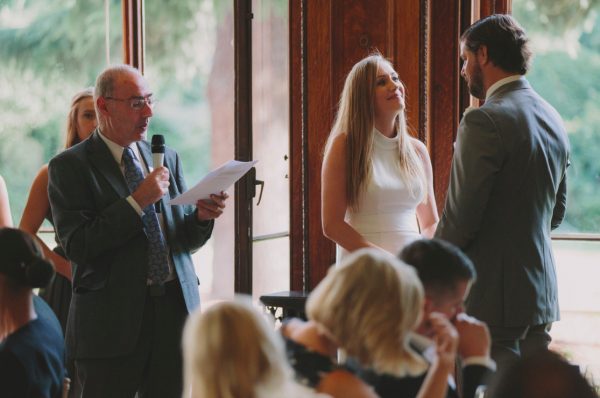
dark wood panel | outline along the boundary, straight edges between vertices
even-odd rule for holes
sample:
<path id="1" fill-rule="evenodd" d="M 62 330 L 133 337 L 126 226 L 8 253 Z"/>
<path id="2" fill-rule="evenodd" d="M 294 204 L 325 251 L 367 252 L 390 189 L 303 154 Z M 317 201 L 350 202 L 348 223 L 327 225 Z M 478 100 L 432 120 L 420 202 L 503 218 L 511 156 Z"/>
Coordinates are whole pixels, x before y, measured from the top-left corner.
<path id="1" fill-rule="evenodd" d="M 322 1 L 318 4 L 314 1 L 309 1 L 306 8 L 307 14 L 306 20 L 307 48 L 306 56 L 307 62 L 306 74 L 307 84 L 307 101 L 306 105 L 307 119 L 307 141 L 306 145 L 307 157 L 307 177 L 306 194 L 307 200 L 304 207 L 307 217 L 307 223 L 308 241 L 306 246 L 308 251 L 308 262 L 306 272 L 307 287 L 311 291 L 324 276 L 335 255 L 335 247 L 332 242 L 326 239 L 322 233 L 320 212 L 321 178 L 320 174 L 321 168 L 323 146 L 328 135 L 334 115 L 334 96 L 332 90 L 332 82 L 335 78 L 332 73 L 332 6 L 331 1 Z"/>
<path id="2" fill-rule="evenodd" d="M 461 16 L 459 34 L 459 39 L 463 32 L 471 25 L 472 21 L 472 0 L 461 0 Z M 469 106 L 471 102 L 471 98 L 466 81 L 461 77 L 459 80 L 459 114 L 462 115 L 465 109 Z M 462 62 L 459 58 L 459 67 L 462 68 Z M 460 52 L 460 40 L 458 43 Z"/>
<path id="3" fill-rule="evenodd" d="M 460 70 L 458 41 L 461 16 L 460 11 L 461 7 L 460 0 L 435 1 L 430 11 L 430 37 L 431 41 L 429 58 L 430 66 L 430 83 L 428 91 L 428 109 L 431 133 L 431 142 L 430 149 L 434 174 L 434 187 L 438 208 L 441 212 L 443 208 L 448 184 L 450 167 L 453 153 L 453 145 L 459 118 L 459 74 Z"/>
<path id="4" fill-rule="evenodd" d="M 252 65 L 251 50 L 252 46 L 251 7 L 250 2 L 245 0 L 234 0 L 234 30 L 235 52 L 234 56 L 235 74 L 235 160 L 248 161 L 252 159 Z M 235 183 L 235 257 L 234 272 L 235 276 L 234 287 L 236 293 L 252 294 L 252 203 L 253 179 L 254 173 L 249 173 Z"/>
<path id="5" fill-rule="evenodd" d="M 511 5 L 512 1 L 510 0 L 480 0 L 480 17 L 482 18 L 494 14 L 507 13 L 511 9 Z"/>
<path id="6" fill-rule="evenodd" d="M 414 133 L 424 137 L 426 128 L 424 107 L 426 103 L 423 91 L 426 68 L 423 58 L 425 53 L 422 49 L 427 36 L 424 30 L 426 20 L 422 16 L 425 0 L 394 1 L 390 0 L 379 2 L 377 7 L 373 7 L 373 2 L 368 0 L 331 0 L 318 2 L 306 1 L 306 49 L 307 63 L 305 78 L 307 83 L 306 94 L 307 135 L 306 144 L 306 201 L 304 205 L 306 214 L 307 250 L 307 272 L 309 276 L 306 288 L 311 289 L 324 277 L 329 267 L 335 260 L 335 245 L 323 236 L 321 226 L 320 206 L 321 200 L 321 168 L 323 148 L 331 128 L 345 78 L 352 65 L 376 49 L 391 59 L 406 85 L 409 93 L 408 100 L 409 123 L 413 128 Z"/>
<path id="7" fill-rule="evenodd" d="M 141 0 L 123 0 L 122 4 L 123 20 L 123 62 L 137 68 L 143 75 L 144 71 L 144 28 L 143 30 L 144 22 L 144 2 Z"/>
<path id="8" fill-rule="evenodd" d="M 421 50 L 424 46 L 425 34 L 424 36 L 421 14 L 424 9 L 425 1 L 387 1 L 390 8 L 387 35 L 389 52 L 389 56 L 406 88 L 407 121 L 411 133 L 425 141 L 427 136 L 425 114 L 422 110 L 426 103 L 426 97 L 423 93 L 423 84 L 426 79 L 426 69 L 423 63 L 425 54 Z"/>
<path id="9" fill-rule="evenodd" d="M 306 115 L 304 103 L 305 82 L 302 78 L 304 69 L 305 55 L 303 50 L 305 46 L 305 36 L 303 32 L 306 0 L 290 2 L 289 16 L 290 60 L 290 191 L 290 290 L 305 291 L 305 266 L 308 262 L 306 247 L 306 243 L 308 235 L 305 226 L 305 220 L 304 205 L 307 201 L 307 196 L 305 191 L 306 181 L 304 170 L 306 165 L 306 154 L 304 150 L 306 142 L 305 121 Z"/>

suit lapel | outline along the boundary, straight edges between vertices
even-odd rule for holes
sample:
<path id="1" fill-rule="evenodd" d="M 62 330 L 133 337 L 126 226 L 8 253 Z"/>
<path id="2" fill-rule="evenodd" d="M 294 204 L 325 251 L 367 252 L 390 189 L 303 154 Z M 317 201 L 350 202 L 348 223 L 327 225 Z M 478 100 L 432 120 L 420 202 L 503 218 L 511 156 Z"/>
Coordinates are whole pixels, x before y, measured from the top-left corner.
<path id="1" fill-rule="evenodd" d="M 126 197 L 130 195 L 129 189 L 122 173 L 118 165 L 104 141 L 99 137 L 97 129 L 86 142 L 90 161 L 100 174 L 102 174 L 120 197 Z"/>

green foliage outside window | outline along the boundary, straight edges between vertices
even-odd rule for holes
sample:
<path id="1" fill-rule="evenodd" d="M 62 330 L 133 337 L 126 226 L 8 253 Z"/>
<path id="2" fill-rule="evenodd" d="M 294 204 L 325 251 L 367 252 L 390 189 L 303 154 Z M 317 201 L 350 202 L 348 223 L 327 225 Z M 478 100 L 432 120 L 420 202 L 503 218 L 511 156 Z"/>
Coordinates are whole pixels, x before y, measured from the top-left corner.
<path id="1" fill-rule="evenodd" d="M 600 0 L 581 1 L 561 0 L 513 0 L 513 14 L 526 30 L 532 42 L 534 53 L 533 66 L 527 77 L 536 91 L 555 107 L 564 119 L 571 144 L 571 165 L 568 171 L 568 199 L 566 219 L 558 231 L 565 232 L 600 233 L 600 136 L 600 78 L 598 72 L 600 68 Z"/>
<path id="2" fill-rule="evenodd" d="M 14 223 L 18 224 L 34 177 L 41 166 L 62 149 L 67 116 L 71 97 L 83 88 L 94 85 L 97 74 L 107 65 L 105 35 L 105 2 L 94 0 L 36 0 L 18 1 L 0 0 L 0 174 L 7 180 Z M 180 152 L 184 165 L 193 165 L 191 172 L 187 172 L 189 181 L 193 181 L 207 171 L 210 152 L 209 118 L 197 113 L 198 102 L 204 94 L 208 73 L 196 73 L 198 54 L 191 50 L 191 45 L 197 38 L 198 29 L 206 25 L 208 16 L 222 18 L 230 2 L 217 0 L 181 0 L 175 1 L 145 1 L 146 47 L 159 55 L 146 68 L 153 71 L 156 78 L 149 82 L 159 101 L 158 110 L 150 125 L 149 133 L 168 133 L 167 144 Z M 109 37 L 110 63 L 123 63 L 122 5 L 120 0 L 110 0 Z"/>

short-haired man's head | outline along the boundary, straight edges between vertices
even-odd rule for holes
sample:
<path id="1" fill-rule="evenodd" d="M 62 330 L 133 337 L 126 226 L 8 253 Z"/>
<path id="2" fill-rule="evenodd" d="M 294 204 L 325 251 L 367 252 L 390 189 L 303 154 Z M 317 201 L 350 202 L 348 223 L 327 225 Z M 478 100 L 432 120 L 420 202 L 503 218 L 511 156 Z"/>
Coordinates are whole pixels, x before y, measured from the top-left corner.
<path id="1" fill-rule="evenodd" d="M 350 255 L 339 265 L 331 267 L 327 275 L 309 296 L 306 306 L 307 316 L 324 328 L 341 348 L 364 365 L 380 370 L 395 372 L 400 363 L 416 360 L 412 353 L 408 348 L 408 333 L 416 327 L 420 319 L 423 302 L 423 294 L 422 287 L 414 270 L 387 253 L 374 249 L 360 249 Z"/>
<path id="2" fill-rule="evenodd" d="M 478 21 L 471 25 L 461 36 L 461 41 L 469 51 L 476 53 L 482 45 L 486 47 L 488 56 L 492 63 L 507 72 L 525 75 L 529 69 L 532 53 L 529 47 L 529 41 L 524 30 L 512 16 L 504 14 L 494 14 Z"/>
<path id="3" fill-rule="evenodd" d="M 110 65 L 98 75 L 94 89 L 94 100 L 95 108 L 100 128 L 105 128 L 106 118 L 98 108 L 98 98 L 102 97 L 106 98 L 114 95 L 115 88 L 121 78 L 133 75 L 142 76 L 138 69 L 126 64 Z"/>
<path id="4" fill-rule="evenodd" d="M 422 239 L 411 243 L 404 248 L 399 255 L 400 259 L 415 268 L 428 296 L 439 296 L 454 291 L 460 282 L 474 280 L 476 276 L 476 272 L 472 262 L 459 248 L 448 242 L 437 239 Z"/>
<path id="5" fill-rule="evenodd" d="M 132 74 L 141 76 L 139 70 L 129 65 L 123 64 L 116 65 L 113 65 L 108 67 L 99 74 L 96 80 L 94 91 L 94 100 L 96 101 L 98 97 L 108 97 L 113 95 L 115 87 L 115 84 L 120 77 L 128 74 Z"/>

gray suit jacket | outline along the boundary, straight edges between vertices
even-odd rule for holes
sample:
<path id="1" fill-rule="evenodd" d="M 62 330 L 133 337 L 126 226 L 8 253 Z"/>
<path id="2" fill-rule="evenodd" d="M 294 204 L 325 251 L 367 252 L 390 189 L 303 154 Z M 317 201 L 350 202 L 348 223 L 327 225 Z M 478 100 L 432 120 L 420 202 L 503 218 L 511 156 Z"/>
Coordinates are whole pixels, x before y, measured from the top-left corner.
<path id="1" fill-rule="evenodd" d="M 148 256 L 147 251 L 148 243 L 140 216 L 125 199 L 130 193 L 123 175 L 107 146 L 95 132 L 89 139 L 57 155 L 49 164 L 49 196 L 57 234 L 62 246 L 73 265 L 73 291 L 66 336 L 69 355 L 75 359 L 116 357 L 132 351 L 139 335 L 146 292 Z M 213 222 L 197 223 L 193 207 L 166 205 L 166 195 L 161 199 L 165 226 L 165 235 L 189 312 L 199 305 L 198 280 L 189 254 L 205 243 L 212 231 Z M 164 165 L 170 170 L 169 197 L 175 197 L 186 190 L 181 163 L 176 153 L 167 148 Z M 137 145 L 146 164 L 151 164 L 150 144 L 142 140 Z"/>
<path id="2" fill-rule="evenodd" d="M 459 127 L 446 202 L 436 235 L 459 246 L 474 262 L 478 277 L 467 299 L 467 312 L 492 326 L 513 327 L 542 324 L 558 320 L 559 314 L 556 277 L 550 237 L 551 229 L 557 228 L 564 216 L 566 205 L 566 172 L 569 156 L 569 144 L 562 120 L 556 110 L 538 95 L 524 77 L 502 86 L 481 107 L 465 113 Z"/>

